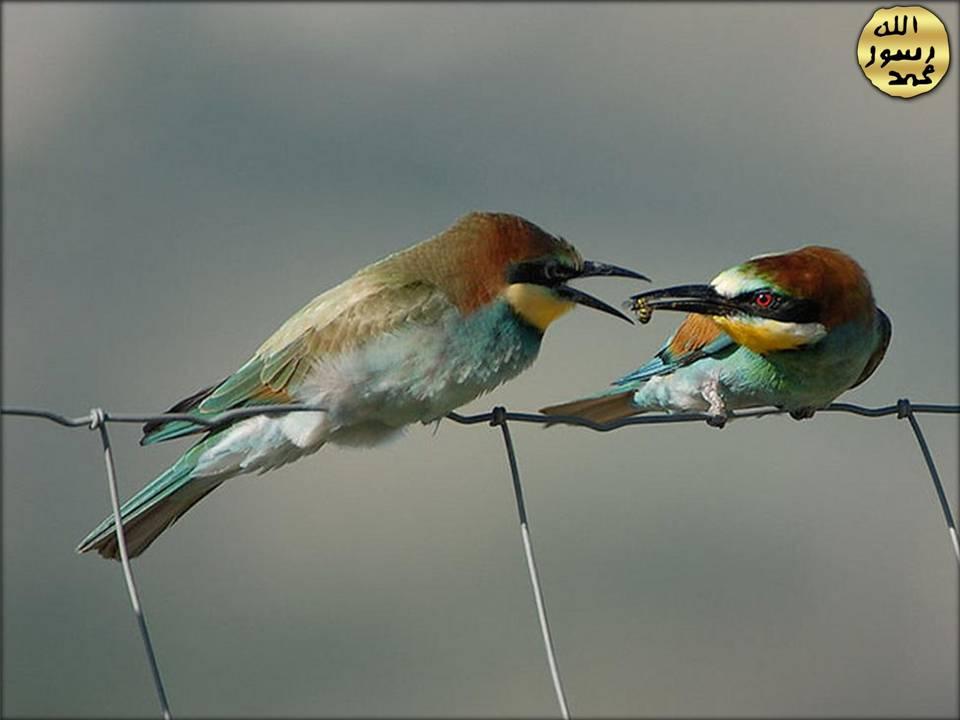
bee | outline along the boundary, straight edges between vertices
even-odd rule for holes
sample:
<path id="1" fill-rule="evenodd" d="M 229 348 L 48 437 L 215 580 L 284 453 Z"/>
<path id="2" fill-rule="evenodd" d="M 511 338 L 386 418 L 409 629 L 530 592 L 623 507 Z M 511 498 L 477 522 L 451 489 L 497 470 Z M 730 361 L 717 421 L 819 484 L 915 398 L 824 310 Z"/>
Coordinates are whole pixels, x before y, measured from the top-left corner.
<path id="1" fill-rule="evenodd" d="M 653 310 L 647 303 L 646 298 L 639 298 L 634 300 L 633 300 L 627 305 L 628 309 L 634 313 L 637 319 L 642 324 L 648 324 L 652 318 Z"/>

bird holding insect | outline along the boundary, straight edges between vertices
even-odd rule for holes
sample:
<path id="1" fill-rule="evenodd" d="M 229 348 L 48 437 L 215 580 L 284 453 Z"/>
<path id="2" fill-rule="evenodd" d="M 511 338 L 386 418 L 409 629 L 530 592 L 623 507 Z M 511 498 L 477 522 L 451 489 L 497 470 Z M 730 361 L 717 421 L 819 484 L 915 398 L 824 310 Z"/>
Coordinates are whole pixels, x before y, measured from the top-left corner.
<path id="1" fill-rule="evenodd" d="M 543 409 L 544 414 L 580 416 L 600 423 L 653 410 L 673 412 L 707 411 L 711 425 L 723 427 L 730 410 L 771 405 L 787 411 L 797 420 L 811 417 L 842 393 L 863 383 L 879 365 L 890 341 L 892 329 L 888 316 L 876 306 L 867 275 L 853 259 L 834 248 L 808 246 L 791 252 L 760 255 L 717 275 L 709 284 L 677 286 L 633 295 L 628 306 L 642 323 L 647 323 L 657 309 L 690 313 L 652 359 L 597 395 Z"/>

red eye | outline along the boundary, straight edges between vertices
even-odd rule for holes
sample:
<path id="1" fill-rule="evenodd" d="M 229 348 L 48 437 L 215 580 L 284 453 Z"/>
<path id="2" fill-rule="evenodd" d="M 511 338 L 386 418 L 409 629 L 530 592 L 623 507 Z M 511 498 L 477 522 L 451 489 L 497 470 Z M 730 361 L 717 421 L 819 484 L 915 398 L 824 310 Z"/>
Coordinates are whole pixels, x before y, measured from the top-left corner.
<path id="1" fill-rule="evenodd" d="M 769 308 L 773 303 L 774 298 L 771 292 L 760 292 L 755 295 L 754 300 L 756 305 L 762 308 Z"/>

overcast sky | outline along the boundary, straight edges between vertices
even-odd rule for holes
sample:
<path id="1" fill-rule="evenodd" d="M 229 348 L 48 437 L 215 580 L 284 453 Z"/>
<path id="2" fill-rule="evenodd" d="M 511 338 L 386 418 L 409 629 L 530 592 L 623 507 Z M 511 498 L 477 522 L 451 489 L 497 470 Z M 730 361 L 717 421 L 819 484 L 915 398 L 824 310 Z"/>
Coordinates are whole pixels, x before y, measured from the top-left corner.
<path id="1" fill-rule="evenodd" d="M 867 404 L 958 401 L 957 67 L 932 93 L 907 102 L 887 97 L 871 86 L 855 63 L 856 40 L 876 6 L 862 3 L 587 4 L 3 4 L 3 402 L 82 414 L 95 405 L 115 411 L 157 411 L 234 370 L 293 310 L 369 262 L 437 233 L 470 209 L 515 212 L 574 242 L 585 256 L 637 268 L 662 285 L 703 281 L 754 254 L 824 243 L 851 253 L 866 269 L 895 329 L 890 351 L 873 378 L 842 399 Z M 601 435 L 574 429 L 514 428 L 543 585 L 572 711 L 578 716 L 957 716 L 957 572 L 935 496 L 906 423 L 822 414 L 803 424 L 784 418 L 735 422 L 722 431 L 698 425 L 637 428 Z M 437 431 L 414 426 L 400 442 L 368 452 L 330 449 L 266 476 L 233 480 L 190 513 L 134 564 L 174 714 L 182 716 L 545 716 L 555 712 L 523 561 L 509 479 L 497 431 L 442 423 Z M 117 565 L 72 550 L 109 507 L 97 436 L 33 421 L 3 419 L 3 712 L 11 716 L 155 717 L 157 704 Z M 529 410 L 594 391 L 649 358 L 678 321 L 667 313 L 635 329 L 600 314 L 579 310 L 550 328 L 539 361 L 526 374 L 468 407 Z M 128 496 L 171 463 L 186 444 L 139 448 L 136 427 L 112 429 L 122 492 Z M 958 423 L 953 416 L 921 418 L 955 509 Z M 583 284 L 613 303 L 638 290 L 630 281 L 606 280 Z M 946 23 L 956 63 L 957 4 L 928 3 Z"/>

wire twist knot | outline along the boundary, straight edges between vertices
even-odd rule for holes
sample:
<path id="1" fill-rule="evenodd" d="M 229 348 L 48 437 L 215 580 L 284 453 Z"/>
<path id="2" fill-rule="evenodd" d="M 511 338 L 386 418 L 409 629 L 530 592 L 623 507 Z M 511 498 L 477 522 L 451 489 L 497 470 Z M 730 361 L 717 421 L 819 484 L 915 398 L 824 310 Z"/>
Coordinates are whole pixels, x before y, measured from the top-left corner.
<path id="1" fill-rule="evenodd" d="M 91 430 L 95 430 L 101 427 L 106 422 L 107 416 L 106 411 L 98 407 L 90 410 L 90 422 L 89 427 Z"/>
<path id="2" fill-rule="evenodd" d="M 896 406 L 897 408 L 897 419 L 903 419 L 912 414 L 912 407 L 909 399 L 905 398 L 898 399 Z"/>

